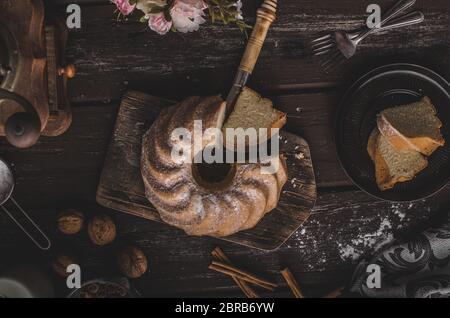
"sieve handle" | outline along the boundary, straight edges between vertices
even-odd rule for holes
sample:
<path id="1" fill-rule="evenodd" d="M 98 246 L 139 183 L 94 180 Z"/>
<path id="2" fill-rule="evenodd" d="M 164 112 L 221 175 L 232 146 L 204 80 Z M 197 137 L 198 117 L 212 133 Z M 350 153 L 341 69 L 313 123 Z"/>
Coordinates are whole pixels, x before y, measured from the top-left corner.
<path id="1" fill-rule="evenodd" d="M 14 204 L 13 210 L 8 210 L 4 205 L 0 205 L 3 210 L 16 224 L 33 242 L 36 246 L 42 250 L 49 250 L 51 246 L 51 241 L 46 235 L 39 227 L 31 218 L 14 199 L 13 197 L 10 197 L 10 201 Z M 19 221 L 19 215 L 23 219 Z M 33 235 L 30 231 L 32 229 L 34 231 Z M 27 230 L 28 227 L 30 230 Z"/>

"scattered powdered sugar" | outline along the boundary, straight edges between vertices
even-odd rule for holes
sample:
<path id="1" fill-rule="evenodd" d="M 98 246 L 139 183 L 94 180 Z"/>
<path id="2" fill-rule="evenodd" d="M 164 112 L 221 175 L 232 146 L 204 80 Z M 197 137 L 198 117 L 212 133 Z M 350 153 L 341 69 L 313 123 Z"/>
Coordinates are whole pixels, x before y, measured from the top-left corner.
<path id="1" fill-rule="evenodd" d="M 356 261 L 362 256 L 368 253 L 375 253 L 390 243 L 394 241 L 394 237 L 393 232 L 404 227 L 409 221 L 408 215 L 408 210 L 417 209 L 419 205 L 412 203 L 393 203 L 388 209 L 387 213 L 379 216 L 380 223 L 377 231 L 370 233 L 364 233 L 360 232 L 356 234 L 356 237 L 349 242 L 337 242 L 339 255 L 342 260 L 351 260 Z M 429 211 L 431 207 L 423 207 Z"/>
<path id="2" fill-rule="evenodd" d="M 350 258 L 353 260 L 355 260 L 360 257 L 360 252 L 356 251 L 354 247 L 349 245 L 345 246 L 340 245 L 342 244 L 338 244 L 340 249 L 339 251 L 341 259 L 346 260 Z"/>
<path id="3" fill-rule="evenodd" d="M 408 205 L 397 203 L 393 203 L 391 207 L 392 212 L 397 216 L 400 223 L 399 228 L 401 228 L 403 223 L 402 222 L 407 220 L 406 215 L 407 217 L 407 210 L 410 210 L 414 208 L 415 207 L 414 203 L 409 203 Z M 427 210 L 429 210 L 428 207 Z"/>
<path id="4" fill-rule="evenodd" d="M 394 213 L 398 216 L 400 221 L 403 221 L 405 219 L 406 215 L 407 214 L 399 210 L 396 210 Z"/>
<path id="5" fill-rule="evenodd" d="M 371 233 L 367 233 L 359 234 L 356 238 L 351 240 L 350 244 L 338 242 L 339 254 L 342 260 L 346 260 L 350 259 L 355 261 L 361 257 L 365 253 L 369 250 L 376 251 L 393 241 L 394 238 L 392 232 L 393 227 L 389 219 L 386 217 L 381 220 L 379 227 L 377 231 Z"/>
<path id="6" fill-rule="evenodd" d="M 288 248 L 296 248 L 302 251 L 301 262 L 308 270 L 315 271 L 326 270 L 329 264 L 334 264 L 339 259 L 345 262 L 357 262 L 363 257 L 368 258 L 374 255 L 381 250 L 395 241 L 394 233 L 403 228 L 408 226 L 415 212 L 422 209 L 427 210 L 431 209 L 419 201 L 415 203 L 401 203 L 383 204 L 376 207 L 380 209 L 375 214 L 365 214 L 366 218 L 362 219 L 358 209 L 354 213 L 347 207 L 342 208 L 342 213 L 348 213 L 348 217 L 349 227 L 342 228 L 338 224 L 334 224 L 331 219 L 323 221 L 322 217 L 310 217 L 306 223 L 297 231 L 292 236 L 290 240 L 286 243 Z M 297 179 L 290 181 L 298 187 Z M 330 243 L 335 247 L 330 249 Z"/>

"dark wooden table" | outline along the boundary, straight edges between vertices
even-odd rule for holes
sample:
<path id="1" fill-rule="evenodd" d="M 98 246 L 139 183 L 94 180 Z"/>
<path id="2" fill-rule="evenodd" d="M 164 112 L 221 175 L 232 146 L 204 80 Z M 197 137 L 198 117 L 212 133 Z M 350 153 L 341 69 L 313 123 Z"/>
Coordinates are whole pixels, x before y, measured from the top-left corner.
<path id="1" fill-rule="evenodd" d="M 65 135 L 57 138 L 42 138 L 36 146 L 27 150 L 14 149 L 1 140 L 0 155 L 13 164 L 17 179 L 15 196 L 50 235 L 54 242 L 55 249 L 78 254 L 85 277 L 118 276 L 113 257 L 116 245 L 98 249 L 90 244 L 85 232 L 73 237 L 65 237 L 57 233 L 55 222 L 57 213 L 68 207 L 80 208 L 88 217 L 103 211 L 110 214 L 118 224 L 119 234 L 116 244 L 130 241 L 142 247 L 149 259 L 150 273 L 132 283 L 145 296 L 208 297 L 243 296 L 230 278 L 208 270 L 211 249 L 220 245 L 235 263 L 281 284 L 274 293 L 260 293 L 265 296 L 291 296 L 278 271 L 286 266 L 292 270 L 308 297 L 319 296 L 348 283 L 357 258 L 371 253 L 376 246 L 394 236 L 403 236 L 418 230 L 443 214 L 449 201 L 450 186 L 432 198 L 414 203 L 394 204 L 375 199 L 358 190 L 345 175 L 337 161 L 332 128 L 334 110 L 345 88 L 360 75 L 374 67 L 393 62 L 415 63 L 431 68 L 450 80 L 450 8 L 447 0 L 418 0 L 416 6 L 423 10 L 427 20 L 421 25 L 368 38 L 355 58 L 338 74 L 326 75 L 321 72 L 316 60 L 308 55 L 305 44 L 318 32 L 337 28 L 350 29 L 363 24 L 366 6 L 374 1 L 346 0 L 280 0 L 279 17 L 271 30 L 250 86 L 272 99 L 280 109 L 289 114 L 287 129 L 306 138 L 311 148 L 319 190 L 317 204 L 310 219 L 278 251 L 264 252 L 208 238 L 191 238 L 174 228 L 106 210 L 95 203 L 96 187 L 121 96 L 128 89 L 140 90 L 153 95 L 175 99 L 197 94 L 204 95 L 227 92 L 247 39 L 235 28 L 205 24 L 197 34 L 170 34 L 161 38 L 135 20 L 117 22 L 113 6 L 108 1 L 88 0 L 48 0 L 48 8 L 64 14 L 67 3 L 80 3 L 82 10 L 82 29 L 71 31 L 67 51 L 68 59 L 77 66 L 78 74 L 70 83 L 70 99 L 74 107 L 73 125 Z M 48 268 L 51 255 L 37 251 L 25 236 L 5 215 L 0 215 L 0 268 L 4 269 L 24 261 Z M 244 0 L 245 11 L 250 24 L 260 0 Z M 59 295 L 64 296 L 69 291 L 63 288 L 63 281 L 54 276 L 55 282 L 60 286 Z M 392 0 L 378 0 L 383 9 L 392 4 Z"/>

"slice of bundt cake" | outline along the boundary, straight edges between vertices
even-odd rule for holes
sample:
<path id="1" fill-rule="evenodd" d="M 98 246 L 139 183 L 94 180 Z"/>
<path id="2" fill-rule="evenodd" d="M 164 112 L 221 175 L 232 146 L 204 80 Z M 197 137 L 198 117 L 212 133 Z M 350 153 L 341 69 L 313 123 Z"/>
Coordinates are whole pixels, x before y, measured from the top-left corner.
<path id="1" fill-rule="evenodd" d="M 238 98 L 233 111 L 230 115 L 222 128 L 224 136 L 226 136 L 226 129 L 230 128 L 234 129 L 241 128 L 245 130 L 249 128 L 264 128 L 268 129 L 267 136 L 264 140 L 259 140 L 258 137 L 254 138 L 248 138 L 246 141 L 246 145 L 253 146 L 266 141 L 268 139 L 275 133 L 275 128 L 282 128 L 286 123 L 286 114 L 275 109 L 271 100 L 264 98 L 262 98 L 260 94 L 245 86 L 243 90 Z M 229 140 L 225 139 L 225 146 L 230 149 L 234 149 L 236 143 L 235 139 L 232 145 L 233 140 Z"/>
<path id="2" fill-rule="evenodd" d="M 424 97 L 418 102 L 406 105 L 399 106 L 387 109 L 381 112 L 377 119 L 377 124 L 381 133 L 393 146 L 399 150 L 414 150 L 428 156 L 432 154 L 438 147 L 443 146 L 445 142 L 440 130 L 442 123 L 436 115 L 436 108 L 428 97 Z"/>
<path id="3" fill-rule="evenodd" d="M 398 150 L 392 145 L 384 135 L 380 134 L 378 128 L 375 128 L 369 138 L 367 149 L 369 155 L 375 163 L 375 172 L 377 184 L 380 190 L 384 191 L 393 188 L 397 183 L 411 180 L 421 171 L 427 167 L 428 163 L 427 159 L 421 154 L 419 152 L 412 150 Z"/>

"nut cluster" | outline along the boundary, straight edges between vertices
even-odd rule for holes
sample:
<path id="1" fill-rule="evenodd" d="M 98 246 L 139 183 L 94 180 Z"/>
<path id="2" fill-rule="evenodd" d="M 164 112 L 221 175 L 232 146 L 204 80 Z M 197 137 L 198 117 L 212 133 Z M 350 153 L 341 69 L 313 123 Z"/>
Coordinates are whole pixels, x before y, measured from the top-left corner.
<path id="1" fill-rule="evenodd" d="M 117 264 L 120 271 L 126 276 L 130 278 L 139 278 L 147 272 L 148 266 L 147 258 L 144 253 L 140 248 L 133 246 L 125 246 L 118 251 L 117 256 Z M 103 246 L 110 244 L 115 240 L 117 233 L 116 226 L 112 218 L 105 214 L 101 214 L 93 217 L 90 221 L 87 227 L 88 236 L 94 245 Z M 83 227 L 85 218 L 81 212 L 73 209 L 69 209 L 60 214 L 57 221 L 58 229 L 64 234 L 70 235 L 78 233 Z M 52 267 L 57 274 L 62 277 L 68 277 L 67 267 L 72 264 L 76 264 L 75 259 L 67 254 L 59 254 L 53 262 Z M 100 297 L 107 296 L 100 287 L 99 292 L 94 291 L 97 285 L 92 285 L 89 290 L 85 290 L 82 297 Z"/>

